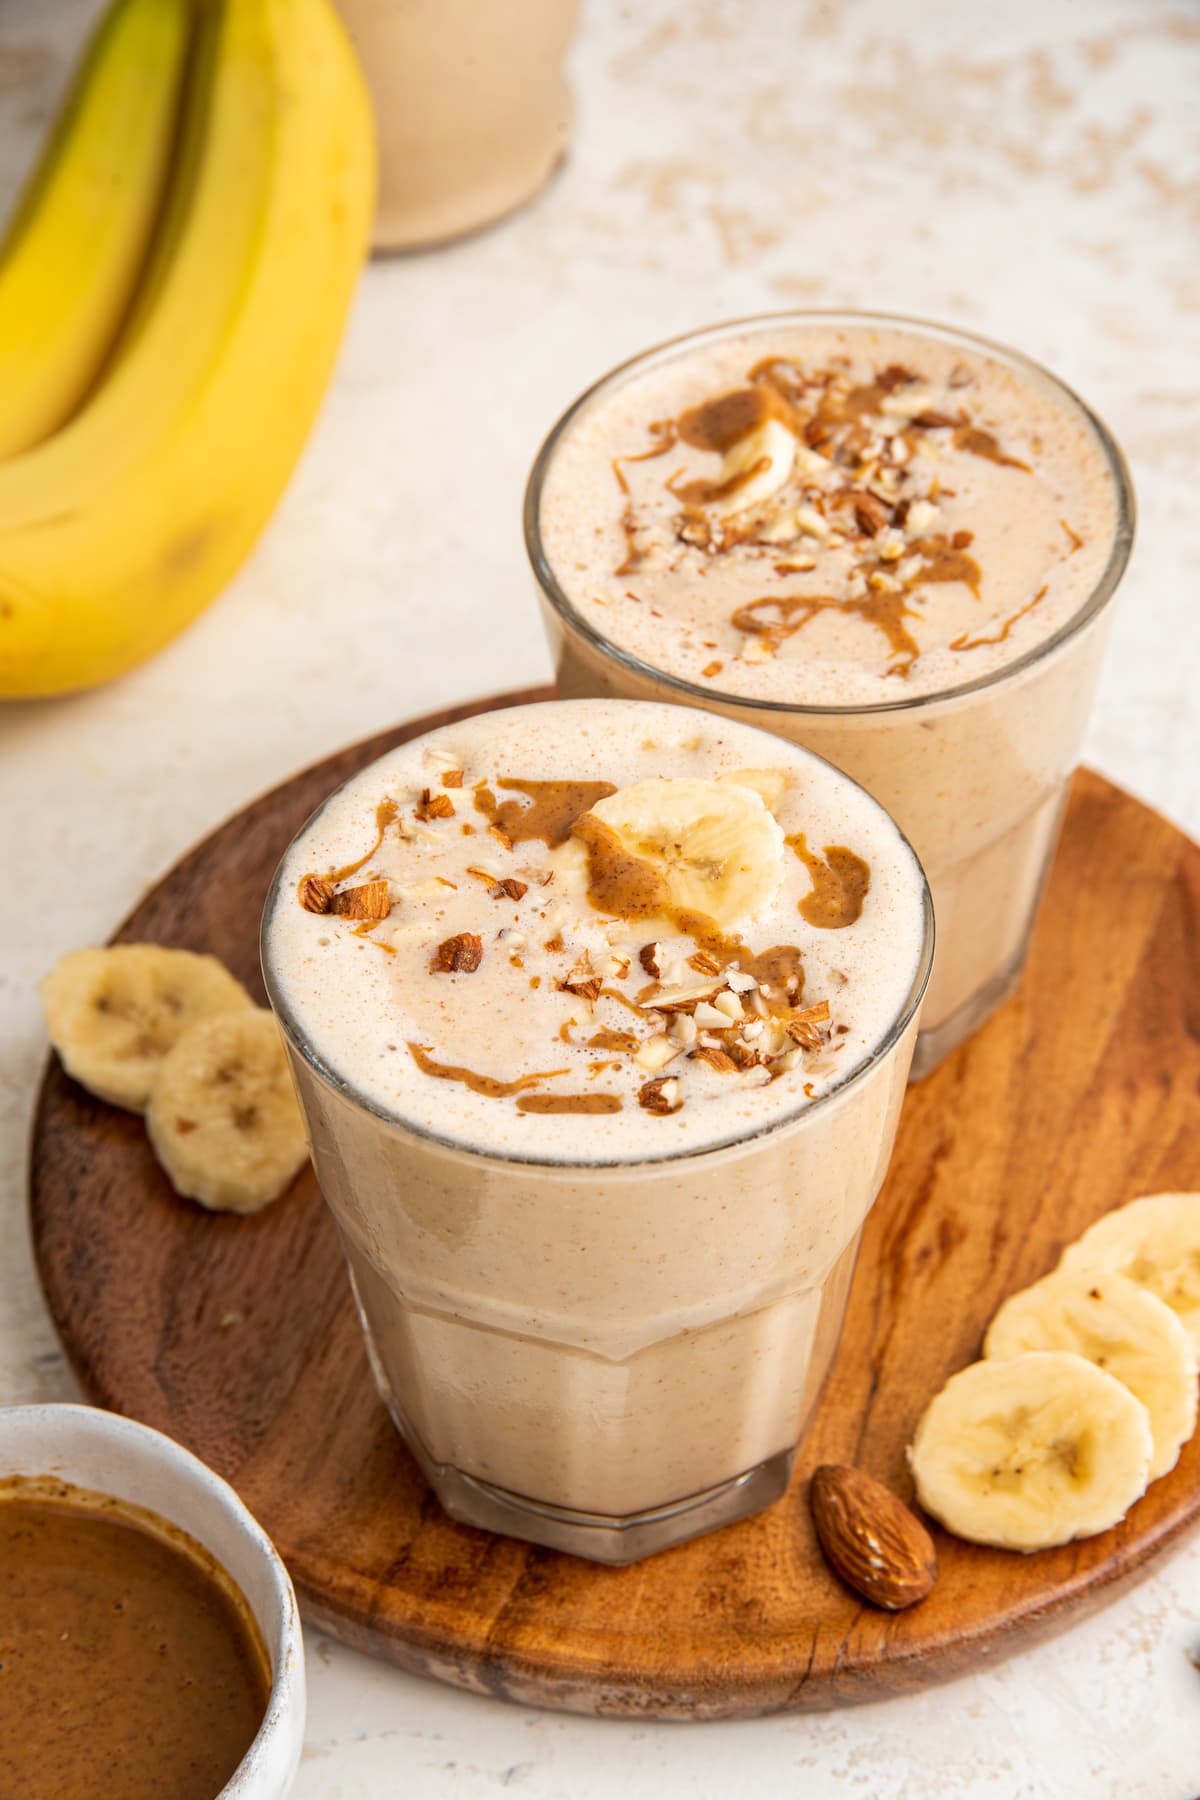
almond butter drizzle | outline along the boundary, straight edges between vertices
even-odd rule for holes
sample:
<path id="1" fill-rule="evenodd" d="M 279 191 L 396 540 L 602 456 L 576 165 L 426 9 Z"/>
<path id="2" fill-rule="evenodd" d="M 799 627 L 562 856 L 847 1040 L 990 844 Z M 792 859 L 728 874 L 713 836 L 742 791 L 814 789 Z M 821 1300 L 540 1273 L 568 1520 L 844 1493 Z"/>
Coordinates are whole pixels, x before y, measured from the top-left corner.
<path id="1" fill-rule="evenodd" d="M 506 835 L 513 845 L 537 838 L 552 848 L 564 843 L 570 835 L 575 821 L 597 801 L 614 793 L 617 789 L 610 783 L 566 780 L 532 781 L 513 778 L 499 780 L 496 785 L 503 790 L 513 790 L 526 796 L 532 804 L 522 805 L 517 799 L 498 802 L 492 789 L 483 782 L 474 789 L 475 807 Z"/>
<path id="2" fill-rule="evenodd" d="M 634 1002 L 629 1000 L 627 996 L 617 989 L 606 985 L 601 988 L 598 997 L 612 999 L 640 1018 L 646 1018 L 645 1009 Z"/>
<path id="3" fill-rule="evenodd" d="M 978 598 L 981 572 L 978 562 L 965 551 L 972 535 L 964 532 L 952 535 L 936 534 L 913 541 L 910 553 L 922 556 L 923 566 L 910 581 L 894 589 L 875 590 L 862 597 L 841 597 L 825 594 L 763 596 L 737 607 L 731 615 L 731 624 L 742 633 L 763 637 L 773 650 L 822 612 L 833 611 L 856 616 L 883 634 L 897 660 L 888 673 L 907 676 L 921 650 L 903 621 L 922 616 L 907 603 L 924 583 L 961 582 Z M 781 561 L 774 566 L 779 574 L 801 572 L 795 564 Z M 877 563 L 871 572 L 886 571 L 888 564 Z M 768 616 L 773 609 L 778 617 Z"/>
<path id="4" fill-rule="evenodd" d="M 955 652 L 969 651 L 980 647 L 996 645 L 1007 641 L 1014 626 L 1024 617 L 1037 607 L 1044 598 L 1049 588 L 1044 584 L 1027 603 L 1004 621 L 1002 628 L 997 634 L 973 638 L 963 634 L 950 642 L 949 648 Z"/>
<path id="5" fill-rule="evenodd" d="M 622 492 L 627 495 L 631 492 L 621 466 L 627 462 L 641 462 L 655 459 L 669 451 L 678 440 L 679 433 L 676 422 L 669 419 L 649 422 L 648 430 L 652 441 L 650 447 L 643 451 L 612 457 L 611 464 L 614 475 Z"/>
<path id="6" fill-rule="evenodd" d="M 800 998 L 804 977 L 802 954 L 797 946 L 780 945 L 755 953 L 738 938 L 727 936 L 710 916 L 673 905 L 666 881 L 659 871 L 627 851 L 616 833 L 593 815 L 584 813 L 571 830 L 588 852 L 589 879 L 588 900 L 598 911 L 628 920 L 655 917 L 665 917 L 680 935 L 689 936 L 718 962 L 720 973 L 736 962 L 740 969 L 771 990 L 767 1000 L 771 1011 L 785 1011 Z M 605 988 L 600 992 L 631 1005 L 617 990 Z M 788 982 L 795 982 L 789 993 Z"/>
<path id="7" fill-rule="evenodd" d="M 389 799 L 385 799 L 377 805 L 375 817 L 377 833 L 376 839 L 364 855 L 357 860 L 342 867 L 325 873 L 323 879 L 330 884 L 337 884 L 360 870 L 380 848 L 387 830 L 397 817 L 399 809 L 397 803 Z"/>
<path id="8" fill-rule="evenodd" d="M 770 467 L 770 459 L 764 456 L 724 480 L 697 478 L 677 486 L 678 476 L 673 477 L 666 484 L 670 491 L 689 508 L 701 508 L 734 497 Z M 617 573 L 628 572 L 621 568 Z"/>
<path id="9" fill-rule="evenodd" d="M 586 1094 L 563 1094 L 529 1095 L 517 1101 L 517 1110 L 529 1114 L 610 1114 L 622 1110 L 622 1101 L 618 1095 L 599 1093 Z"/>
<path id="10" fill-rule="evenodd" d="M 586 1040 L 587 1047 L 601 1050 L 614 1051 L 630 1054 L 636 1051 L 640 1040 L 635 1034 L 602 1028 Z"/>
<path id="11" fill-rule="evenodd" d="M 955 447 L 967 453 L 1002 466 L 1012 467 L 1027 473 L 1032 473 L 1030 465 L 1007 454 L 1003 450 L 994 434 L 965 423 L 956 428 L 954 439 Z"/>
<path id="12" fill-rule="evenodd" d="M 898 661 L 889 669 L 888 674 L 907 675 L 920 653 L 920 648 L 904 624 L 904 619 L 920 617 L 907 603 L 912 594 L 909 588 L 891 592 L 877 592 L 858 598 L 839 598 L 825 594 L 764 596 L 737 607 L 731 616 L 731 624 L 740 632 L 761 637 L 774 649 L 799 631 L 821 612 L 830 611 L 853 614 L 883 634 Z M 767 615 L 772 610 L 778 615 L 772 618 Z"/>
<path id="13" fill-rule="evenodd" d="M 407 1047 L 414 1061 L 423 1072 L 438 1079 L 460 1082 L 472 1091 L 487 1097 L 506 1097 L 520 1092 L 542 1081 L 563 1076 L 571 1072 L 567 1069 L 533 1073 L 507 1082 L 475 1072 L 461 1066 L 444 1064 L 434 1060 L 422 1046 L 408 1040 Z"/>
<path id="14" fill-rule="evenodd" d="M 644 561 L 645 553 L 636 542 L 637 520 L 631 500 L 623 510 L 620 521 L 620 526 L 625 538 L 626 555 L 613 571 L 616 576 L 623 576 L 635 571 Z M 623 477 L 619 477 L 622 481 L 624 487 Z"/>
<path id="15" fill-rule="evenodd" d="M 804 864 L 813 883 L 812 891 L 798 904 L 801 914 L 808 923 L 819 929 L 842 929 L 858 920 L 870 883 L 870 868 L 866 862 L 844 846 L 826 845 L 824 858 L 808 850 L 804 832 L 785 838 L 785 843 Z"/>

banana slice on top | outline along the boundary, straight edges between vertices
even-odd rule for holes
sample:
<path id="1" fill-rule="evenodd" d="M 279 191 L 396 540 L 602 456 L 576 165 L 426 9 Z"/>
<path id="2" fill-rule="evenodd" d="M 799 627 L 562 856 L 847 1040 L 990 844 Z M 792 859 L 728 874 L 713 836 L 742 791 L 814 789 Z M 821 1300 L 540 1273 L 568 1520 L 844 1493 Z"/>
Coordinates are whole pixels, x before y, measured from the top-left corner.
<path id="1" fill-rule="evenodd" d="M 1034 1351 L 1007 1359 L 974 1363 L 953 1376 L 925 1410 L 908 1453 L 921 1506 L 957 1535 L 977 1543 L 1030 1552 L 1102 1532 L 1118 1522 L 1147 1486 L 1154 1444 L 1147 1410 L 1119 1380 L 1072 1351 Z"/>
<path id="2" fill-rule="evenodd" d="M 1195 1348 L 1200 1352 L 1200 1193 L 1168 1193 L 1140 1198 L 1103 1216 L 1064 1252 L 1060 1265 L 1063 1269 L 1117 1272 L 1164 1301 L 1181 1320 Z"/>
<path id="3" fill-rule="evenodd" d="M 65 955 L 43 979 L 40 989 L 48 1033 L 68 1073 L 103 1100 L 136 1111 L 144 1110 L 160 1064 L 184 1030 L 199 1019 L 252 1006 L 249 994 L 216 957 L 150 944 L 131 944 L 104 948 L 84 948 Z"/>
<path id="4" fill-rule="evenodd" d="M 706 508 L 720 517 L 729 517 L 763 503 L 781 489 L 790 478 L 795 460 L 797 439 L 779 419 L 769 417 L 758 426 L 734 442 L 724 456 L 712 498 L 706 504 Z"/>
<path id="5" fill-rule="evenodd" d="M 651 866 L 664 879 L 673 905 L 709 915 L 723 930 L 740 927 L 774 902 L 783 877 L 784 834 L 756 789 L 732 782 L 686 777 L 662 777 L 638 781 L 595 803 L 590 812 L 619 837 L 626 852 Z"/>
<path id="6" fill-rule="evenodd" d="M 290 1184 L 309 1152 L 275 1017 L 265 1009 L 251 1008 L 204 1020 L 188 1028 L 163 1061 L 145 1116 L 153 1148 L 176 1190 L 212 1209 L 244 1213 L 256 1211 L 278 1197 Z"/>
<path id="7" fill-rule="evenodd" d="M 1161 1299 L 1118 1274 L 1062 1268 L 1008 1299 L 995 1315 L 984 1342 L 984 1356 L 989 1359 L 1014 1357 L 1028 1351 L 1073 1351 L 1120 1380 L 1148 1410 L 1153 1440 L 1151 1481 L 1175 1467 L 1181 1447 L 1195 1429 L 1197 1410 L 1196 1354 L 1181 1321 Z"/>

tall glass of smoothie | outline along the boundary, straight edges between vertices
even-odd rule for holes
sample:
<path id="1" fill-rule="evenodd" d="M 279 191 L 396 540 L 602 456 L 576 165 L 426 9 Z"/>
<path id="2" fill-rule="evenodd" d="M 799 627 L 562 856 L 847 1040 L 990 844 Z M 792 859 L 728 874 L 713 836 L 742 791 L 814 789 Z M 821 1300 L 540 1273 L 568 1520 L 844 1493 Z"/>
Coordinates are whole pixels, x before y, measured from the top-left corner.
<path id="1" fill-rule="evenodd" d="M 775 731 L 826 756 L 879 798 L 911 840 L 931 881 L 939 945 L 913 1068 L 926 1074 L 1017 986 L 1104 652 L 1113 597 L 1130 551 L 1134 500 L 1124 460 L 1103 425 L 1067 387 L 1025 358 L 974 337 L 914 322 L 860 314 L 789 314 L 744 321 L 682 338 L 623 365 L 582 396 L 556 425 L 535 463 L 526 499 L 526 536 L 564 696 L 611 695 L 690 702 Z"/>
<path id="2" fill-rule="evenodd" d="M 781 1493 L 837 1345 L 860 1230 L 888 1163 L 932 953 L 929 895 L 916 856 L 885 811 L 849 778 L 802 748 L 738 723 L 681 707 L 596 699 L 477 715 L 402 746 L 347 782 L 308 822 L 285 855 L 265 908 L 262 964 L 289 1050 L 319 1179 L 338 1225 L 380 1394 L 444 1506 L 456 1518 L 607 1562 L 627 1562 L 759 1509 Z"/>

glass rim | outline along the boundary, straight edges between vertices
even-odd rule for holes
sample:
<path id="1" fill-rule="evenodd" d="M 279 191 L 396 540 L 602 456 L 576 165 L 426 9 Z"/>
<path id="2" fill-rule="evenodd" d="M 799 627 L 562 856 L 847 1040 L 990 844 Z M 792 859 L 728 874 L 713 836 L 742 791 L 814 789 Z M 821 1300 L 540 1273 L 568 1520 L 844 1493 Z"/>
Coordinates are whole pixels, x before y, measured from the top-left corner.
<path id="1" fill-rule="evenodd" d="M 1102 420 L 1068 384 L 1030 356 L 987 337 L 909 315 L 851 309 L 785 309 L 749 315 L 676 335 L 619 362 L 584 389 L 555 422 L 537 452 L 527 482 L 522 506 L 525 551 L 543 597 L 563 623 L 603 655 L 639 675 L 703 705 L 768 714 L 834 717 L 916 711 L 984 691 L 1042 662 L 1096 619 L 1115 593 L 1129 561 L 1136 519 L 1135 492 L 1125 456 Z M 540 514 L 544 483 L 562 437 L 590 403 L 606 392 L 620 387 L 641 372 L 672 361 L 689 347 L 719 342 L 744 333 L 787 324 L 860 325 L 899 328 L 988 355 L 1056 393 L 1082 417 L 1104 455 L 1115 491 L 1116 515 L 1108 557 L 1094 586 L 1078 609 L 1052 635 L 997 670 L 933 692 L 883 701 L 831 704 L 764 698 L 701 685 L 656 666 L 615 642 L 579 611 L 560 586 L 541 539 Z"/>
<path id="2" fill-rule="evenodd" d="M 331 790 L 289 840 L 272 877 L 264 903 L 259 936 L 260 964 L 269 1005 L 290 1047 L 322 1083 L 339 1096 L 394 1129 L 463 1156 L 505 1166 L 532 1167 L 565 1172 L 631 1170 L 692 1161 L 736 1149 L 784 1130 L 845 1095 L 888 1057 L 910 1027 L 926 991 L 933 966 L 936 930 L 932 899 L 927 874 L 912 845 L 890 813 L 853 778 L 817 752 L 791 744 L 789 750 L 824 765 L 859 790 L 884 817 L 907 852 L 920 879 L 921 941 L 913 979 L 889 1026 L 869 1055 L 815 1099 L 804 1098 L 795 1108 L 746 1132 L 735 1133 L 703 1146 L 651 1155 L 605 1159 L 577 1159 L 514 1155 L 483 1149 L 420 1125 L 374 1100 L 317 1053 L 283 994 L 281 982 L 276 978 L 269 946 L 269 926 L 277 906 L 286 902 L 282 879 L 284 865 L 294 844 L 315 824 L 327 807 L 350 785 L 384 758 L 378 757 Z M 566 700 L 532 703 L 571 706 L 581 702 Z M 624 703 L 643 707 L 647 703 L 634 700 Z"/>

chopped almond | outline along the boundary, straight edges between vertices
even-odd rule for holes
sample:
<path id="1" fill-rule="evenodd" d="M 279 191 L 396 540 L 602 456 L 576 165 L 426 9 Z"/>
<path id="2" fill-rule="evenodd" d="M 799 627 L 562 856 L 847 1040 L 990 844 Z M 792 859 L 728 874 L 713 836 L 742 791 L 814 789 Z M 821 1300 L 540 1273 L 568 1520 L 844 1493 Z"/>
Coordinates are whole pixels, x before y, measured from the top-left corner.
<path id="1" fill-rule="evenodd" d="M 528 890 L 528 884 L 515 878 L 506 878 L 497 882 L 495 886 L 490 890 L 490 897 L 495 899 L 506 897 L 514 901 L 519 901 Z"/>
<path id="2" fill-rule="evenodd" d="M 603 984 L 601 976 L 595 971 L 588 952 L 584 951 L 580 959 L 565 978 L 558 983 L 560 989 L 591 1002 L 596 1000 Z"/>
<path id="3" fill-rule="evenodd" d="M 480 935 L 467 932 L 462 932 L 442 942 L 437 949 L 431 963 L 432 972 L 472 973 L 479 969 L 482 959 L 482 940 Z"/>
<path id="4" fill-rule="evenodd" d="M 664 1034 L 655 1034 L 643 1041 L 634 1058 L 640 1067 L 650 1070 L 664 1067 L 680 1053 L 680 1047 Z"/>
<path id="5" fill-rule="evenodd" d="M 330 911 L 334 891 L 332 885 L 326 880 L 314 874 L 310 874 L 302 879 L 299 885 L 298 894 L 301 906 L 307 911 L 316 914 L 324 914 Z"/>
<path id="6" fill-rule="evenodd" d="M 830 1004 L 828 1000 L 823 1000 L 807 1008 L 800 1010 L 792 1015 L 792 1023 L 821 1023 L 828 1020 L 830 1016 Z"/>
<path id="7" fill-rule="evenodd" d="M 639 953 L 639 962 L 644 971 L 655 979 L 659 979 L 662 973 L 660 961 L 661 946 L 656 943 L 651 943 L 642 947 Z"/>
<path id="8" fill-rule="evenodd" d="M 715 975 L 721 973 L 721 966 L 718 960 L 707 951 L 700 949 L 687 958 L 688 965 L 700 973 L 707 975 Z"/>
<path id="9" fill-rule="evenodd" d="M 829 1002 L 825 1000 L 793 1014 L 786 1022 L 786 1029 L 790 1038 L 804 1050 L 815 1050 L 824 1046 L 828 1039 L 827 1022 L 830 1016 Z"/>
<path id="10" fill-rule="evenodd" d="M 724 1072 L 736 1071 L 738 1064 L 726 1051 L 716 1046 L 704 1045 L 691 1052 L 690 1059 L 703 1061 L 716 1070 Z"/>
<path id="11" fill-rule="evenodd" d="M 676 1077 L 660 1077 L 647 1081 L 638 1091 L 638 1102 L 645 1110 L 661 1115 L 669 1115 L 680 1109 L 682 1102 L 679 1098 L 679 1083 Z"/>
<path id="12" fill-rule="evenodd" d="M 381 920 L 389 916 L 391 908 L 390 886 L 386 879 L 378 879 L 335 893 L 332 897 L 329 910 L 339 916 L 359 920 Z"/>
<path id="13" fill-rule="evenodd" d="M 452 817 L 455 815 L 455 807 L 447 794 L 433 795 L 431 789 L 427 787 L 422 792 L 421 801 L 415 809 L 415 817 L 425 823 L 438 818 Z"/>
<path id="14" fill-rule="evenodd" d="M 713 982 L 671 989 L 651 990 L 644 1003 L 655 1010 L 663 1012 L 692 1011 L 700 1004 L 710 1001 L 720 990 Z M 643 1003 L 642 994 L 638 993 L 639 1004 Z"/>

